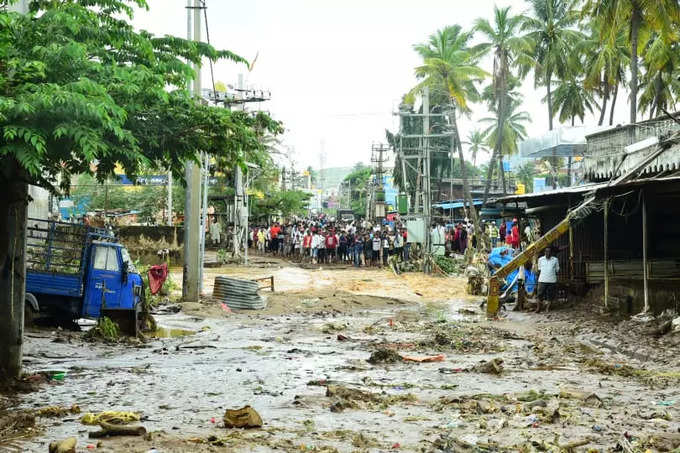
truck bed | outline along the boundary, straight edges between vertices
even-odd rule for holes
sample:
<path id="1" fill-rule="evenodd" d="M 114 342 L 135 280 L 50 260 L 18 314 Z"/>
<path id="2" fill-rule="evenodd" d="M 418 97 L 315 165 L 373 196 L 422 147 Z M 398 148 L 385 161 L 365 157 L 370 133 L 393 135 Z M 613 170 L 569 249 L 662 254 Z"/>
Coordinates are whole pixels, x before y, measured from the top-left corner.
<path id="1" fill-rule="evenodd" d="M 35 295 L 44 294 L 73 297 L 81 297 L 83 294 L 83 289 L 82 280 L 80 274 L 64 274 L 58 273 L 40 272 L 28 269 L 26 275 L 26 291 Z"/>

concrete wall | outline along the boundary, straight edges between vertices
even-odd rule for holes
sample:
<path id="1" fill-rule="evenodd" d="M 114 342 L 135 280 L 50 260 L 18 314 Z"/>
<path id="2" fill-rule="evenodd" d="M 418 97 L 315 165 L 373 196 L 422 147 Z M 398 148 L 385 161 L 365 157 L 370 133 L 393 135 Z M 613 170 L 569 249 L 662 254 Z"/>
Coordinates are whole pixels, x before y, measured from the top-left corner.
<path id="1" fill-rule="evenodd" d="M 610 288 L 609 307 L 611 311 L 617 312 L 623 315 L 634 315 L 643 311 L 644 307 L 644 298 L 643 283 L 641 280 L 623 279 L 612 279 L 610 282 Z M 668 280 L 649 280 L 649 298 L 650 308 L 654 314 L 658 314 L 667 309 L 680 309 L 680 295 L 677 290 L 678 286 L 678 281 Z M 590 290 L 597 294 L 601 304 L 603 293 L 602 284 Z"/>
<path id="2" fill-rule="evenodd" d="M 37 186 L 29 185 L 28 190 L 29 195 L 32 199 L 28 205 L 28 210 L 27 214 L 29 218 L 35 218 L 44 220 L 49 218 L 49 192 L 46 190 Z"/>
<path id="3" fill-rule="evenodd" d="M 158 255 L 158 251 L 164 249 L 169 249 L 170 255 L 171 265 L 182 265 L 183 261 L 183 245 L 184 233 L 183 228 L 170 226 L 122 226 L 116 229 L 116 235 L 122 244 L 126 246 L 133 260 L 139 260 L 144 264 L 159 264 L 162 260 Z"/>

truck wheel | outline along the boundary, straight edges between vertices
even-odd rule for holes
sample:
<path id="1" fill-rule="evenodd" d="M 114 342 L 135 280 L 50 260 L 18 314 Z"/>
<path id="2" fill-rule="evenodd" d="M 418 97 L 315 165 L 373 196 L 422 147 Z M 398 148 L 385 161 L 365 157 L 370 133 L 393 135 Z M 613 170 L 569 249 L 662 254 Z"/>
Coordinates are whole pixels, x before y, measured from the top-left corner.
<path id="1" fill-rule="evenodd" d="M 33 325 L 36 318 L 36 313 L 33 308 L 29 304 L 25 304 L 24 311 L 24 327 L 29 327 Z"/>

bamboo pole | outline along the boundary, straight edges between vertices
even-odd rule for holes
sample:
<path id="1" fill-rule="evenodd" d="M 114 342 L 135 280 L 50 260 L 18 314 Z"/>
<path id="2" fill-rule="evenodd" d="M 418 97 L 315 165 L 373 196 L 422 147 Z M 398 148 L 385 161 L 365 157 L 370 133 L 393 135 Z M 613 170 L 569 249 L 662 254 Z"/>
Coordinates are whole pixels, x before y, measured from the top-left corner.
<path id="1" fill-rule="evenodd" d="M 604 204 L 604 257 L 603 261 L 604 267 L 604 306 L 606 310 L 608 308 L 609 290 L 609 283 L 608 260 L 608 219 L 609 199 Z"/>
<path id="2" fill-rule="evenodd" d="M 643 258 L 643 274 L 644 296 L 644 312 L 648 312 L 650 308 L 649 305 L 648 276 L 648 240 L 647 217 L 646 195 L 643 191 L 642 196 L 642 224 Z"/>

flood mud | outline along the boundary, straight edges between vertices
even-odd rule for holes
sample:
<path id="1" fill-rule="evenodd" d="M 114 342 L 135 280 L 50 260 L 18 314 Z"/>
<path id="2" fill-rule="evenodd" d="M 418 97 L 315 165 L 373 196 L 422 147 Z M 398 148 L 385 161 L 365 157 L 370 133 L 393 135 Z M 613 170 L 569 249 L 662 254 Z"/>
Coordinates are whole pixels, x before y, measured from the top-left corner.
<path id="1" fill-rule="evenodd" d="M 81 334 L 46 329 L 30 330 L 25 347 L 27 371 L 64 370 L 64 380 L 49 380 L 36 391 L 5 400 L 3 409 L 35 417 L 26 436 L 11 441 L 12 451 L 46 452 L 52 440 L 77 437 L 77 451 L 168 452 L 249 451 L 319 452 L 386 451 L 661 451 L 677 442 L 672 435 L 680 430 L 680 365 L 677 350 L 678 340 L 671 336 L 651 337 L 629 321 L 612 321 L 585 306 L 556 307 L 548 314 L 509 313 L 505 320 L 487 322 L 479 308 L 479 299 L 464 295 L 465 280 L 394 274 L 381 270 L 299 268 L 282 266 L 206 268 L 206 291 L 217 274 L 249 279 L 275 275 L 277 293 L 267 293 L 268 307 L 260 311 L 225 311 L 211 298 L 183 307 L 178 313 L 156 314 L 159 331 L 140 342 L 115 344 L 85 342 Z M 75 404 L 85 413 L 116 411 L 138 414 L 147 435 L 88 439 L 88 432 L 97 428 L 82 424 L 79 416 L 69 412 L 47 417 L 37 411 L 47 406 L 70 408 Z M 245 430 L 225 427 L 225 412 L 250 406 L 261 416 L 263 426 Z M 404 359 L 437 357 L 430 362 Z"/>

